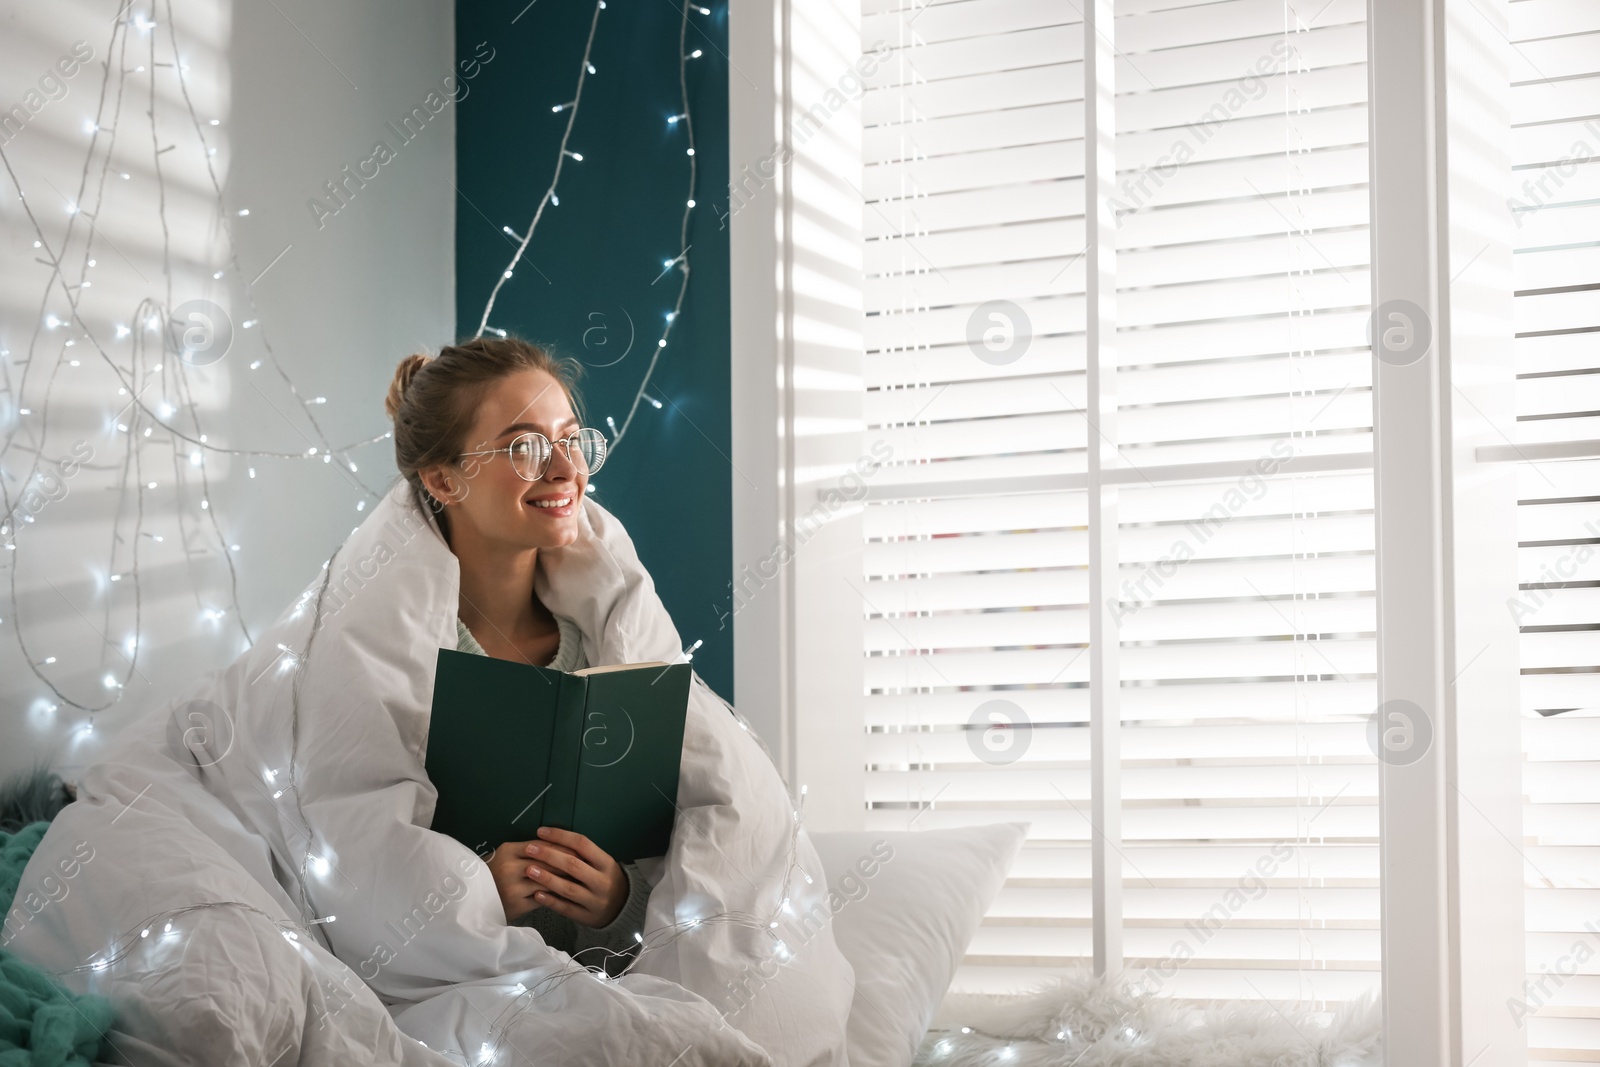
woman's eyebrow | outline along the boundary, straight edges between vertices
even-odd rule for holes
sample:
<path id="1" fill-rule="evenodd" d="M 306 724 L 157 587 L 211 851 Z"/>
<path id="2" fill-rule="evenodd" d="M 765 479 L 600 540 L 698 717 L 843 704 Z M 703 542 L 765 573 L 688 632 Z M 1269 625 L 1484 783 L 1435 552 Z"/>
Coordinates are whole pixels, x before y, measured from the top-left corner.
<path id="1" fill-rule="evenodd" d="M 540 426 L 526 422 L 518 422 L 502 430 L 498 436 L 503 437 L 508 434 L 527 431 L 544 432 Z M 556 424 L 555 429 L 577 425 L 578 421 L 575 416 L 570 416 Z"/>

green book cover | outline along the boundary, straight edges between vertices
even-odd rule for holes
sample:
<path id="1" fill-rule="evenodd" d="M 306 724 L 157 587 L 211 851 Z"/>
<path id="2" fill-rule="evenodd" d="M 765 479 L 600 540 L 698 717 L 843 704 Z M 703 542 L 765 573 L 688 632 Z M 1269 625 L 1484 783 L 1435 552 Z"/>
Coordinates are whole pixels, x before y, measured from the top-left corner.
<path id="1" fill-rule="evenodd" d="M 673 828 L 691 669 L 689 663 L 622 665 L 572 673 L 441 648 L 438 655 L 425 769 L 439 794 L 431 828 L 455 838 L 480 855 L 506 841 L 533 840 L 540 825 L 581 832 L 620 863 L 666 854 Z"/>

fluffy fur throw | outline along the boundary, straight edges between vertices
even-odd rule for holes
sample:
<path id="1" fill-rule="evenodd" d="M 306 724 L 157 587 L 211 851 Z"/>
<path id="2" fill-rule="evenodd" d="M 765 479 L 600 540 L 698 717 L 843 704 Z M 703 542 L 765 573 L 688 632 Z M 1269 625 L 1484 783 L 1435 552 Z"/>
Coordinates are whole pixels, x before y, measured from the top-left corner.
<path id="1" fill-rule="evenodd" d="M 1060 977 L 1021 996 L 959 996 L 951 998 L 918 1049 L 913 1067 L 1200 1067 L 1380 1067 L 1381 1009 L 1371 1000 L 1359 1002 L 1324 1022 L 1327 1014 L 1278 1009 L 1265 1003 L 1238 1003 L 1211 1009 L 1184 1008 L 1166 997 L 1140 995 L 1120 985 L 1084 973 Z"/>

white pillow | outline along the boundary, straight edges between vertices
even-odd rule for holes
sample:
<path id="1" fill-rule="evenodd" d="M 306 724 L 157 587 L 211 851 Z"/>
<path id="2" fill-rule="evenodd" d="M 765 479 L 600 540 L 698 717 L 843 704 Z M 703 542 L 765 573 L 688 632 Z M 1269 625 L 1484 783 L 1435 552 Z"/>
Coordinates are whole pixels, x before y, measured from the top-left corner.
<path id="1" fill-rule="evenodd" d="M 856 985 L 846 1030 L 850 1067 L 909 1067 L 980 921 L 999 890 L 1026 835 L 1029 823 L 1011 823 L 922 831 L 814 832 L 810 834 L 827 875 L 835 941 L 855 971 Z"/>

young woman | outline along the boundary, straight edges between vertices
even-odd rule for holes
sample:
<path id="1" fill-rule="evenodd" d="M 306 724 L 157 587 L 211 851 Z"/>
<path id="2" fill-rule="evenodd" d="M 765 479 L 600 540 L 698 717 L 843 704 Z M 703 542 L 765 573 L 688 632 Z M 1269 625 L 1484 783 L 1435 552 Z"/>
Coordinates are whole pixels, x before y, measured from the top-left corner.
<path id="1" fill-rule="evenodd" d="M 575 384 L 579 366 L 517 339 L 482 338 L 442 349 L 436 357 L 412 355 L 399 362 L 385 405 L 393 421 L 397 464 L 424 505 L 432 510 L 461 570 L 457 629 L 459 650 L 569 671 L 588 666 L 577 625 L 548 611 L 535 593 L 534 578 L 540 550 L 570 545 L 578 536 L 578 515 L 590 476 L 604 462 L 605 438 L 596 430 L 582 427 Z M 534 927 L 550 946 L 577 955 L 591 949 L 613 961 L 634 948 L 651 886 L 633 864 L 620 864 L 581 834 L 542 826 L 536 840 L 502 843 L 487 860 L 509 923 Z"/>

